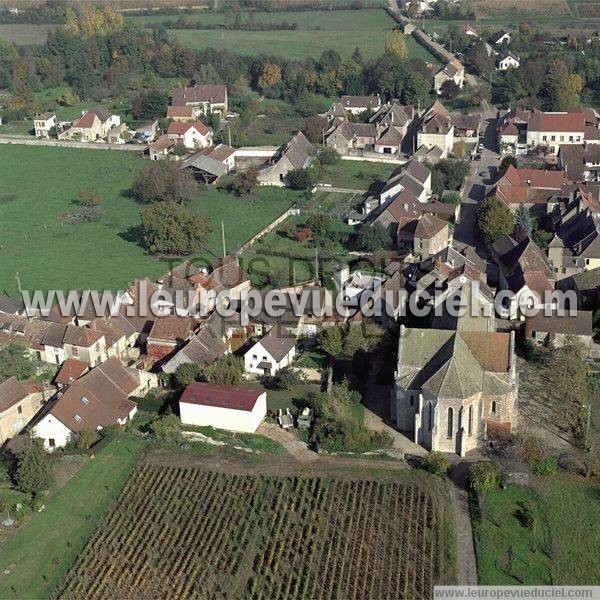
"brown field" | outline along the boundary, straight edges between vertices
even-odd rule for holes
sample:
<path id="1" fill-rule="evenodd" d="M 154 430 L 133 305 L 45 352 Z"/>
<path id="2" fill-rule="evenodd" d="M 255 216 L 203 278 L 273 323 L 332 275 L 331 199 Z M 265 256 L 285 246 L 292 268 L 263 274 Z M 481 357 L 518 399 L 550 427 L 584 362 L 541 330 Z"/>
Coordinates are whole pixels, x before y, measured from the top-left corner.
<path id="1" fill-rule="evenodd" d="M 102 527 L 94 534 L 63 583 L 60 598 L 149 598 L 347 598 L 431 598 L 434 583 L 452 582 L 451 525 L 445 483 L 432 477 L 388 476 L 367 479 L 345 473 L 339 477 L 306 477 L 207 471 L 198 467 L 144 464 L 137 467 Z"/>
<path id="2" fill-rule="evenodd" d="M 515 16 L 538 16 L 543 15 L 546 17 L 571 17 L 572 15 L 566 0 L 472 0 L 472 5 L 475 10 L 477 18 L 482 19 Z"/>
<path id="3" fill-rule="evenodd" d="M 578 3 L 576 6 L 578 16 L 581 18 L 600 18 L 600 3 Z"/>
<path id="4" fill-rule="evenodd" d="M 48 36 L 48 32 L 57 26 L 46 24 L 42 25 L 24 24 L 0 24 L 0 40 L 18 45 L 44 45 Z"/>

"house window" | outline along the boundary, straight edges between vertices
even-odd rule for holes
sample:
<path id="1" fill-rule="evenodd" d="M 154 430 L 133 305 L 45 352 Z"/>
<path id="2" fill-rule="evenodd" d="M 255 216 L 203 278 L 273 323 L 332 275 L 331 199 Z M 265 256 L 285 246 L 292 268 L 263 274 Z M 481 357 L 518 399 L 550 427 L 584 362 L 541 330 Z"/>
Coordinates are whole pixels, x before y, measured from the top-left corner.
<path id="1" fill-rule="evenodd" d="M 254 359 L 257 359 L 257 355 L 253 354 L 255 355 L 252 355 L 253 360 Z"/>
<path id="2" fill-rule="evenodd" d="M 413 407 L 414 405 L 414 399 L 413 394 L 410 394 L 409 396 L 410 406 Z"/>
<path id="3" fill-rule="evenodd" d="M 542 141 L 547 141 L 547 136 L 545 135 L 542 136 Z"/>
<path id="4" fill-rule="evenodd" d="M 79 423 L 82 419 L 80 415 L 76 414 L 74 416 L 74 420 Z"/>
<path id="5" fill-rule="evenodd" d="M 22 414 L 23 410 L 22 412 L 22 406 L 19 405 L 17 408 L 17 410 L 18 414 Z"/>
<path id="6" fill-rule="evenodd" d="M 556 136 L 554 135 L 551 136 L 551 141 L 554 141 L 552 142 L 556 141 Z"/>
<path id="7" fill-rule="evenodd" d="M 73 356 L 78 356 L 78 351 L 77 347 L 73 347 L 72 350 Z"/>
<path id="8" fill-rule="evenodd" d="M 468 417 L 468 435 L 470 436 L 472 435 L 473 425 L 473 406 L 471 405 L 469 406 Z"/>
<path id="9" fill-rule="evenodd" d="M 81 402 L 85 405 L 89 404 L 89 399 L 87 399 L 84 395 L 81 399 Z"/>
<path id="10" fill-rule="evenodd" d="M 55 439 L 51 438 L 48 441 L 49 447 L 55 447 L 56 445 Z"/>
<path id="11" fill-rule="evenodd" d="M 562 134 L 560 137 L 560 141 L 562 142 L 564 141 L 564 137 Z"/>
<path id="12" fill-rule="evenodd" d="M 429 431 L 432 431 L 433 427 L 434 413 L 433 409 L 433 405 L 431 402 L 429 405 Z"/>
<path id="13" fill-rule="evenodd" d="M 492 400 L 491 409 L 492 414 L 496 414 L 496 402 Z"/>
<path id="14" fill-rule="evenodd" d="M 447 426 L 447 439 L 452 439 L 453 435 L 453 410 L 450 406 L 448 409 Z"/>

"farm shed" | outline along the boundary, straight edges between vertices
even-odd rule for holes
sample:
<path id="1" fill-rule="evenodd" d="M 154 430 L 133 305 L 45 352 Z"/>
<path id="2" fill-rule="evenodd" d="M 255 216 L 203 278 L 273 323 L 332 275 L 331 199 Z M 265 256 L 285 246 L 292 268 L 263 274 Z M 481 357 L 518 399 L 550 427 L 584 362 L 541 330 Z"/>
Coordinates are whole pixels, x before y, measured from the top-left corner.
<path id="1" fill-rule="evenodd" d="M 180 416 L 183 425 L 209 426 L 232 431 L 254 433 L 266 416 L 266 392 L 261 391 L 207 383 L 197 382 L 187 387 L 179 400 Z"/>

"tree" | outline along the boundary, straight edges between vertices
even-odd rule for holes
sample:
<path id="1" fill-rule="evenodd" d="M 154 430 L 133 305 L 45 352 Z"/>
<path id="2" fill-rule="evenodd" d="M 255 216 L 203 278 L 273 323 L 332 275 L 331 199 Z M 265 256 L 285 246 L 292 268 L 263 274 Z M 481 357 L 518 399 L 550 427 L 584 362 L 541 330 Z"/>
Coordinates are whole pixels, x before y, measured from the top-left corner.
<path id="1" fill-rule="evenodd" d="M 156 88 L 138 94 L 132 101 L 132 114 L 135 119 L 149 119 L 164 116 L 165 108 L 169 101 L 169 97 L 166 91 Z"/>
<path id="2" fill-rule="evenodd" d="M 186 363 L 179 365 L 173 377 L 174 383 L 178 388 L 182 389 L 190 385 L 196 381 L 202 380 L 204 376 L 204 373 L 202 369 L 198 364 L 192 363 Z"/>
<path id="3" fill-rule="evenodd" d="M 331 217 L 325 213 L 315 212 L 310 215 L 307 220 L 307 225 L 312 231 L 315 235 L 321 237 L 325 237 L 328 235 L 331 225 Z"/>
<path id="4" fill-rule="evenodd" d="M 469 63 L 477 72 L 477 74 L 481 76 L 486 74 L 492 70 L 494 66 L 492 56 L 488 53 L 486 41 L 480 40 L 469 49 L 468 56 Z"/>
<path id="5" fill-rule="evenodd" d="M 283 390 L 291 390 L 298 386 L 302 381 L 302 380 L 298 372 L 292 367 L 283 367 L 277 371 L 273 379 L 273 384 L 276 389 Z"/>
<path id="6" fill-rule="evenodd" d="M 519 233 L 521 238 L 530 237 L 532 233 L 532 223 L 529 211 L 524 204 L 519 204 L 516 211 L 515 216 L 515 228 Z"/>
<path id="7" fill-rule="evenodd" d="M 406 58 L 406 43 L 404 35 L 400 30 L 392 30 L 387 35 L 385 43 L 385 52 L 390 54 L 399 59 L 403 59 Z"/>
<path id="8" fill-rule="evenodd" d="M 511 166 L 518 169 L 518 161 L 517 157 L 511 154 L 507 154 L 509 155 L 504 156 L 499 166 L 499 171 L 505 171 Z"/>
<path id="9" fill-rule="evenodd" d="M 151 422 L 150 427 L 151 432 L 156 438 L 163 439 L 170 437 L 175 434 L 178 433 L 181 427 L 181 420 L 175 415 L 171 413 L 170 414 L 166 414 L 158 418 Z"/>
<path id="10" fill-rule="evenodd" d="M 191 199 L 196 195 L 198 187 L 192 174 L 186 170 L 181 170 L 175 162 L 165 161 L 154 161 L 140 171 L 133 184 L 133 194 L 137 201 L 146 204 L 162 202 L 183 204 Z"/>
<path id="11" fill-rule="evenodd" d="M 389 246 L 390 240 L 390 235 L 387 229 L 379 222 L 376 222 L 371 225 L 363 226 L 359 232 L 357 242 L 360 249 L 369 252 L 373 252 Z"/>
<path id="12" fill-rule="evenodd" d="M 384 333 L 382 328 L 370 321 L 366 320 L 360 323 L 351 325 L 347 330 L 344 342 L 344 355 L 349 358 L 354 357 L 358 352 L 367 353 L 372 352 L 379 344 L 383 338 Z"/>
<path id="13" fill-rule="evenodd" d="M 334 148 L 328 147 L 324 147 L 319 154 L 318 160 L 321 165 L 334 165 L 339 163 L 341 159 L 339 154 Z"/>
<path id="14" fill-rule="evenodd" d="M 209 382 L 222 385 L 238 386 L 243 382 L 244 365 L 243 360 L 239 357 L 231 354 L 222 357 L 213 365 L 206 370 L 206 377 Z"/>
<path id="15" fill-rule="evenodd" d="M 495 196 L 487 196 L 480 204 L 477 211 L 477 225 L 487 242 L 491 244 L 504 235 L 508 235 L 513 232 L 515 224 L 515 220 L 509 208 L 499 199 Z"/>
<path id="16" fill-rule="evenodd" d="M 30 356 L 27 347 L 18 343 L 11 343 L 0 349 L 0 383 L 14 376 L 20 380 L 24 380 L 29 379 L 34 376 L 36 371 L 34 362 Z"/>
<path id="17" fill-rule="evenodd" d="M 323 139 L 323 133 L 327 128 L 327 121 L 325 118 L 318 115 L 314 115 L 305 119 L 302 126 L 301 130 L 303 133 L 311 143 L 321 143 Z"/>
<path id="18" fill-rule="evenodd" d="M 294 169 L 288 172 L 287 179 L 290 186 L 295 189 L 308 190 L 312 189 L 317 182 L 319 176 L 315 168 L 307 168 L 305 169 Z"/>
<path id="19" fill-rule="evenodd" d="M 58 94 L 56 98 L 56 102 L 62 106 L 73 106 L 81 101 L 80 100 L 79 97 L 70 90 L 64 90 Z"/>
<path id="20" fill-rule="evenodd" d="M 501 478 L 500 474 L 494 463 L 490 462 L 479 462 L 471 465 L 469 472 L 469 483 L 471 488 L 476 492 L 480 494 L 495 488 L 500 484 Z"/>
<path id="21" fill-rule="evenodd" d="M 554 111 L 566 111 L 571 110 L 579 106 L 581 101 L 580 97 L 583 87 L 583 81 L 580 75 L 572 71 L 565 62 L 557 59 L 550 64 L 547 72 L 546 87 L 546 94 L 548 98 L 549 108 Z"/>
<path id="22" fill-rule="evenodd" d="M 267 62 L 264 66 L 263 70 L 258 80 L 258 87 L 264 90 L 264 89 L 275 86 L 281 82 L 282 73 L 281 69 L 278 65 Z"/>
<path id="23" fill-rule="evenodd" d="M 160 255 L 188 255 L 201 250 L 205 243 L 208 235 L 212 229 L 210 219 L 191 212 L 181 205 L 170 202 L 156 202 L 151 205 L 140 210 L 142 233 L 144 245 L 151 254 Z"/>
<path id="24" fill-rule="evenodd" d="M 444 98 L 452 100 L 456 98 L 460 94 L 460 89 L 458 85 L 452 80 L 447 80 L 441 85 L 440 90 L 441 94 Z"/>
<path id="25" fill-rule="evenodd" d="M 17 465 L 15 477 L 17 488 L 24 493 L 31 494 L 34 498 L 44 491 L 49 489 L 53 483 L 54 477 L 52 461 L 51 456 L 44 450 L 43 441 L 39 438 L 32 438 L 27 436 L 17 454 Z"/>
<path id="26" fill-rule="evenodd" d="M 446 475 L 451 465 L 449 460 L 440 452 L 431 452 L 422 459 L 422 468 L 430 473 L 443 477 Z"/>
<path id="27" fill-rule="evenodd" d="M 89 449 L 96 441 L 98 437 L 97 433 L 89 429 L 85 429 L 77 433 L 76 444 L 78 449 L 85 450 Z"/>
<path id="28" fill-rule="evenodd" d="M 229 185 L 229 190 L 238 196 L 255 194 L 254 193 L 258 185 L 258 172 L 254 169 L 250 169 L 246 171 L 243 171 L 236 175 Z"/>
<path id="29" fill-rule="evenodd" d="M 333 326 L 322 329 L 319 333 L 318 338 L 318 342 L 320 349 L 324 352 L 331 358 L 341 356 L 344 348 L 344 336 L 340 326 Z"/>

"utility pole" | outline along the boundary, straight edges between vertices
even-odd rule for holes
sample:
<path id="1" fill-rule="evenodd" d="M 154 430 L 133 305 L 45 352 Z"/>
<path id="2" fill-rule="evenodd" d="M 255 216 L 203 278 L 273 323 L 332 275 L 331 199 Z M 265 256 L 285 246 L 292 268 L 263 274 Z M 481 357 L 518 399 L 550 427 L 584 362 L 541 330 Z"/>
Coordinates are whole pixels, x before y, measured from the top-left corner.
<path id="1" fill-rule="evenodd" d="M 322 132 L 322 145 L 325 146 L 325 130 L 323 127 Z"/>
<path id="2" fill-rule="evenodd" d="M 231 148 L 231 125 L 232 124 L 228 123 L 228 144 Z"/>
<path id="3" fill-rule="evenodd" d="M 225 233 L 224 225 L 224 223 L 223 219 L 221 223 L 222 235 L 222 241 L 223 257 L 227 256 L 226 255 Z"/>
<path id="4" fill-rule="evenodd" d="M 319 272 L 318 253 L 318 248 L 315 248 L 315 282 L 318 283 L 319 277 Z"/>
<path id="5" fill-rule="evenodd" d="M 19 273 L 17 272 L 16 271 L 15 278 L 18 284 L 19 296 L 21 300 L 23 299 L 22 288 Z M 29 308 L 25 303 L 25 313 L 27 318 L 29 318 Z"/>

